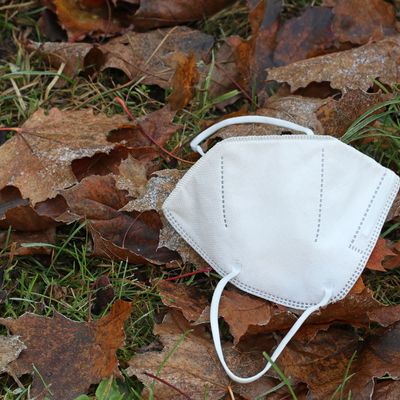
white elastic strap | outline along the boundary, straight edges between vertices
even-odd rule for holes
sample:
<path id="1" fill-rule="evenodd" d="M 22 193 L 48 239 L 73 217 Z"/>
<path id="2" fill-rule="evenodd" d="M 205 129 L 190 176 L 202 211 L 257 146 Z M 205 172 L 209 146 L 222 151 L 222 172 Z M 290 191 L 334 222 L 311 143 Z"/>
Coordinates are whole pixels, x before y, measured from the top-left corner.
<path id="1" fill-rule="evenodd" d="M 237 376 L 230 370 L 225 361 L 222 348 L 219 329 L 218 316 L 219 305 L 222 293 L 227 283 L 240 273 L 240 269 L 234 269 L 231 273 L 224 277 L 218 284 L 214 292 L 210 309 L 210 318 L 211 328 L 215 349 L 221 363 L 228 376 L 234 381 L 242 384 L 254 382 L 264 375 L 273 365 L 269 362 L 267 363 L 263 370 L 253 376 L 245 378 Z M 325 289 L 325 293 L 323 299 L 317 304 L 305 310 L 282 340 L 272 355 L 271 359 L 274 363 L 288 343 L 297 332 L 307 318 L 315 311 L 328 304 L 332 294 L 332 289 Z"/>
<path id="2" fill-rule="evenodd" d="M 285 120 L 269 117 L 253 115 L 249 115 L 251 116 L 246 116 L 230 118 L 226 119 L 215 124 L 208 128 L 202 132 L 191 141 L 190 145 L 193 151 L 197 152 L 203 156 L 205 154 L 200 145 L 201 141 L 202 142 L 214 133 L 220 129 L 227 126 L 238 124 L 243 124 L 258 123 L 263 124 L 274 125 L 280 127 L 305 133 L 307 135 L 314 135 L 314 132 L 310 129 L 294 123 Z"/>

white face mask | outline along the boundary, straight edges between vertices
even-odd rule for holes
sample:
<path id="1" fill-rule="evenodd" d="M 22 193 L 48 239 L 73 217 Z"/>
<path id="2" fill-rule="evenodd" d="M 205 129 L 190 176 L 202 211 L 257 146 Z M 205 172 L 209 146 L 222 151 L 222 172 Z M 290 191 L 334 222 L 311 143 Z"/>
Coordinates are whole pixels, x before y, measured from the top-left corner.
<path id="1" fill-rule="evenodd" d="M 240 383 L 248 383 L 260 378 L 271 366 L 270 362 L 258 375 L 247 378 L 238 377 L 231 372 L 223 357 L 218 324 L 218 306 L 223 289 L 228 282 L 249 293 L 285 306 L 304 311 L 270 358 L 275 361 L 286 345 L 309 315 L 321 307 L 344 298 L 359 277 L 374 247 L 387 214 L 399 188 L 399 179 L 395 174 L 372 159 L 333 137 L 315 136 L 311 130 L 289 122 L 268 117 L 248 116 L 225 120 L 207 129 L 191 142 L 191 146 L 203 156 L 185 175 L 162 206 L 168 220 L 179 233 L 223 278 L 215 290 L 211 305 L 210 322 L 216 351 L 225 370 L 231 379 Z M 302 132 L 307 135 L 261 136 L 237 137 L 223 140 L 204 155 L 199 143 L 219 129 L 237 123 L 266 123 Z"/>

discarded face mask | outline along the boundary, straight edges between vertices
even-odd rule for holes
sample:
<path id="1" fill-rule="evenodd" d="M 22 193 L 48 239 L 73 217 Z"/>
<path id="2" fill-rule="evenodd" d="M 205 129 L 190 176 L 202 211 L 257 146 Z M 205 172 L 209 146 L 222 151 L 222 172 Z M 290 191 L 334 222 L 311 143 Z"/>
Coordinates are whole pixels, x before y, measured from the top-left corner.
<path id="1" fill-rule="evenodd" d="M 184 176 L 164 203 L 163 210 L 167 219 L 177 231 L 223 278 L 216 287 L 211 304 L 210 319 L 215 348 L 223 368 L 231 379 L 240 383 L 249 383 L 259 379 L 271 366 L 270 362 L 255 376 L 244 378 L 236 376 L 226 364 L 222 351 L 218 321 L 218 308 L 223 289 L 228 282 L 251 294 L 294 309 L 305 310 L 278 346 L 271 358 L 273 363 L 310 314 L 322 307 L 344 298 L 359 277 L 374 247 L 383 224 L 399 188 L 398 176 L 369 157 L 333 137 L 314 135 L 311 130 L 290 122 L 268 117 L 248 116 L 228 119 L 209 127 L 191 142 L 191 147 L 203 156 Z M 205 154 L 200 146 L 201 142 L 219 129 L 236 123 L 265 123 L 304 133 L 292 135 L 235 137 L 221 141 Z"/>

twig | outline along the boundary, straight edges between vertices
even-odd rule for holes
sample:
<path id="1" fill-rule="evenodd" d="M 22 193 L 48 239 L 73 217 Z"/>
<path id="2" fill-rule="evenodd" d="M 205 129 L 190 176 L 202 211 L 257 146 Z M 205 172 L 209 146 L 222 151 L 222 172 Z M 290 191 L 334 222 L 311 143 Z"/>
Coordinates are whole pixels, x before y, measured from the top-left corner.
<path id="1" fill-rule="evenodd" d="M 213 269 L 209 267 L 207 268 L 198 270 L 188 273 L 176 276 L 177 277 L 166 278 L 165 281 L 173 281 L 177 280 L 181 278 L 189 277 L 200 273 L 206 273 L 211 271 Z"/>
<path id="2" fill-rule="evenodd" d="M 163 379 L 152 374 L 144 371 L 143 374 L 144 374 L 160 382 L 173 389 L 179 393 L 183 396 L 188 400 L 192 400 L 192 398 L 178 388 Z"/>
<path id="3" fill-rule="evenodd" d="M 161 145 L 151 136 L 143 129 L 139 123 L 137 125 L 141 133 L 162 151 L 171 157 L 179 161 L 191 164 L 195 163 L 188 160 L 183 159 L 175 155 L 166 149 Z M 121 98 L 117 96 L 115 99 L 121 106 L 130 119 L 134 122 L 137 122 L 136 119 L 129 110 L 126 104 Z"/>

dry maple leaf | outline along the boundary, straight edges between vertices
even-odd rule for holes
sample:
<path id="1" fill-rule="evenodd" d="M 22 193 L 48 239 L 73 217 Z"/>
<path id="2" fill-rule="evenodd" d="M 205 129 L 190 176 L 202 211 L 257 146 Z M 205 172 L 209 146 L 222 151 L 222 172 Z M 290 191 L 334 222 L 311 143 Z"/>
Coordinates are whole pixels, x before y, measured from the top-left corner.
<path id="1" fill-rule="evenodd" d="M 194 86 L 198 83 L 199 75 L 196 64 L 196 57 L 192 54 L 188 55 L 178 54 L 176 57 L 177 64 L 176 69 L 171 82 L 172 92 L 167 99 L 171 109 L 176 110 L 182 109 L 189 103 L 193 96 L 194 92 Z"/>
<path id="2" fill-rule="evenodd" d="M 62 64 L 65 64 L 61 74 L 71 77 L 75 77 L 80 72 L 86 70 L 89 66 L 94 67 L 100 63 L 102 59 L 102 54 L 93 44 L 87 43 L 77 43 L 49 42 L 41 43 L 30 41 L 26 44 L 26 49 L 30 52 L 34 52 L 39 55 L 52 67 L 58 70 Z"/>
<path id="3" fill-rule="evenodd" d="M 327 101 L 319 99 L 307 98 L 299 96 L 288 96 L 282 97 L 276 96 L 272 96 L 264 103 L 263 107 L 257 110 L 256 115 L 266 116 L 284 119 L 308 127 L 318 134 L 323 132 L 322 126 L 316 117 L 315 112 Z M 222 129 L 212 136 L 211 139 L 221 138 L 222 139 L 239 136 L 257 136 L 281 134 L 287 132 L 287 128 L 280 128 L 272 125 L 260 124 L 239 124 Z"/>
<path id="4" fill-rule="evenodd" d="M 121 376 L 118 367 L 118 362 L 115 351 L 124 344 L 125 336 L 123 328 L 124 323 L 130 315 L 132 304 L 118 299 L 112 307 L 109 313 L 99 320 L 91 322 L 75 322 L 57 313 L 51 318 L 39 316 L 29 313 L 23 315 L 17 319 L 0 319 L 0 323 L 6 326 L 11 332 L 19 335 L 26 346 L 26 350 L 22 352 L 17 360 L 9 364 L 8 370 L 18 376 L 34 372 L 31 395 L 38 399 L 49 398 L 53 399 L 72 400 L 89 389 L 90 385 L 112 375 Z M 62 362 L 59 361 L 62 354 Z"/>
<path id="5" fill-rule="evenodd" d="M 155 326 L 154 333 L 158 335 L 164 346 L 163 352 L 155 351 L 138 354 L 129 362 L 130 366 L 127 371 L 128 375 L 136 375 L 147 387 L 145 393 L 149 394 L 149 388 L 154 381 L 154 396 L 159 400 L 181 399 L 203 400 L 206 392 L 210 399 L 220 399 L 227 391 L 227 387 L 230 383 L 229 379 L 222 368 L 215 352 L 214 345 L 202 327 L 191 327 L 178 311 L 166 315 L 162 323 Z M 241 353 L 227 344 L 224 348 L 225 356 L 229 365 L 239 374 L 250 375 L 256 372 L 264 365 L 265 361 L 259 352 L 251 352 Z M 277 381 L 265 376 L 257 382 L 246 385 L 235 385 L 231 388 L 235 393 L 239 393 L 246 399 L 253 399 L 275 386 Z M 175 347 L 175 349 L 161 369 L 158 368 L 165 361 L 166 357 Z M 153 379 L 154 375 L 160 379 Z"/>
<path id="6" fill-rule="evenodd" d="M 306 87 L 313 82 L 329 82 L 331 87 L 344 91 L 351 89 L 360 89 L 366 91 L 373 85 L 373 79 L 379 78 L 381 82 L 391 85 L 398 82 L 400 68 L 397 61 L 400 56 L 400 36 L 394 36 L 372 44 L 367 44 L 358 48 L 316 57 L 306 60 L 296 62 L 287 66 L 269 69 L 267 79 L 282 82 L 287 82 L 290 86 L 292 91 Z"/>
<path id="7" fill-rule="evenodd" d="M 274 65 L 280 66 L 290 64 L 296 61 L 310 58 L 331 52 L 334 48 L 334 42 L 335 38 L 331 26 L 333 15 L 331 8 L 327 7 L 309 7 L 298 17 L 287 20 L 279 31 L 276 40 L 277 44 L 273 56 Z"/>
<path id="8" fill-rule="evenodd" d="M 121 70 L 131 79 L 139 80 L 145 84 L 156 84 L 163 88 L 168 88 L 175 71 L 176 63 L 175 57 L 178 52 L 187 55 L 191 53 L 195 55 L 196 61 L 206 58 L 214 43 L 213 38 L 209 35 L 203 33 L 186 27 L 174 27 L 143 33 L 130 32 L 120 37 L 114 38 L 107 43 L 99 47 L 104 56 L 104 62 L 101 69 L 113 68 Z"/>
<path id="9" fill-rule="evenodd" d="M 389 241 L 382 238 L 379 238 L 370 256 L 366 265 L 367 269 L 385 272 L 386 270 L 383 264 L 384 259 L 388 256 L 396 256 L 397 254 L 393 252 L 393 251 L 389 246 L 388 248 Z"/>
<path id="10" fill-rule="evenodd" d="M 159 237 L 162 226 L 159 215 L 155 211 L 139 212 L 129 212 L 119 211 L 130 201 L 126 191 L 117 190 L 114 176 L 97 176 L 93 175 L 85 178 L 78 184 L 73 187 L 62 192 L 62 196 L 66 199 L 71 219 L 87 219 L 94 243 L 92 254 L 113 259 L 128 260 L 133 263 L 138 264 L 149 262 L 157 264 L 162 264 L 178 258 L 177 254 L 164 247 L 159 246 Z"/>
<path id="11" fill-rule="evenodd" d="M 202 19 L 213 14 L 234 3 L 234 0 L 204 0 L 196 2 L 191 2 L 189 6 L 186 0 L 170 0 L 166 2 L 163 0 L 141 0 L 139 8 L 134 15 L 132 19 L 135 29 L 144 30 L 152 29 L 165 26 L 172 26 L 194 21 Z"/>
<path id="12" fill-rule="evenodd" d="M 20 354 L 26 347 L 22 341 L 20 340 L 19 336 L 10 336 L 6 337 L 4 336 L 0 336 L 0 374 L 6 372 L 10 363 L 16 360 Z"/>
<path id="13" fill-rule="evenodd" d="M 119 21 L 116 20 L 110 13 L 110 5 L 106 2 L 102 3 L 103 7 L 89 10 L 82 8 L 78 2 L 74 0 L 49 0 L 52 4 L 55 12 L 61 25 L 67 32 L 70 41 L 80 40 L 89 34 L 92 36 L 108 36 L 120 32 L 124 30 Z"/>
<path id="14" fill-rule="evenodd" d="M 163 170 L 155 172 L 146 185 L 143 195 L 136 199 L 132 200 L 122 208 L 122 211 L 139 212 L 154 210 L 159 213 L 162 221 L 162 227 L 159 240 L 159 247 L 164 247 L 178 253 L 184 262 L 192 263 L 198 268 L 204 268 L 207 264 L 184 240 L 169 223 L 163 215 L 161 208 L 165 200 L 185 173 L 185 171 L 169 169 L 171 170 Z"/>
<path id="15" fill-rule="evenodd" d="M 400 324 L 397 323 L 378 335 L 371 337 L 365 341 L 362 348 L 358 353 L 356 361 L 353 364 L 349 374 L 355 374 L 346 386 L 346 392 L 351 390 L 352 396 L 351 398 L 355 400 L 364 400 L 371 399 L 374 392 L 375 382 L 375 378 L 386 376 L 396 379 L 400 379 Z"/>
<path id="16" fill-rule="evenodd" d="M 316 400 L 322 400 L 331 399 L 331 397 L 343 381 L 350 358 L 357 349 L 359 339 L 356 333 L 344 329 L 332 328 L 325 332 L 323 331 L 310 340 L 308 337 L 302 338 L 300 334 L 291 340 L 277 361 L 279 366 L 285 375 L 297 381 L 306 383 L 310 391 L 307 397 Z"/>
<path id="17" fill-rule="evenodd" d="M 323 128 L 324 134 L 336 137 L 340 137 L 344 135 L 349 127 L 355 120 L 372 107 L 376 105 L 392 98 L 392 94 L 382 93 L 367 93 L 359 89 L 346 91 L 340 99 L 335 99 L 333 98 L 327 99 L 315 113 Z"/>
<path id="18" fill-rule="evenodd" d="M 191 322 L 197 321 L 200 317 L 204 310 L 209 304 L 206 296 L 194 287 L 189 287 L 185 285 L 181 285 L 163 280 L 162 280 L 157 284 L 157 288 L 161 296 L 161 300 L 166 306 L 179 309 L 187 320 Z"/>
<path id="19" fill-rule="evenodd" d="M 110 118 L 102 114 L 94 115 L 92 110 L 64 111 L 53 109 L 46 116 L 44 110 L 40 109 L 33 114 L 21 127 L 21 132 L 17 134 L 0 147 L 0 190 L 6 186 L 13 186 L 19 189 L 23 199 L 29 199 L 33 205 L 37 203 L 56 196 L 60 190 L 75 184 L 77 180 L 71 168 L 72 161 L 84 157 L 90 157 L 99 152 L 108 153 L 115 145 L 107 141 L 107 136 L 110 131 L 128 122 L 124 116 L 116 115 Z"/>
<path id="20" fill-rule="evenodd" d="M 349 42 L 357 44 L 364 44 L 371 40 L 378 40 L 386 36 L 394 35 L 396 32 L 396 11 L 394 6 L 383 0 L 336 0 L 333 10 L 334 16 L 332 23 L 332 30 L 334 31 L 336 39 L 342 42 Z"/>

